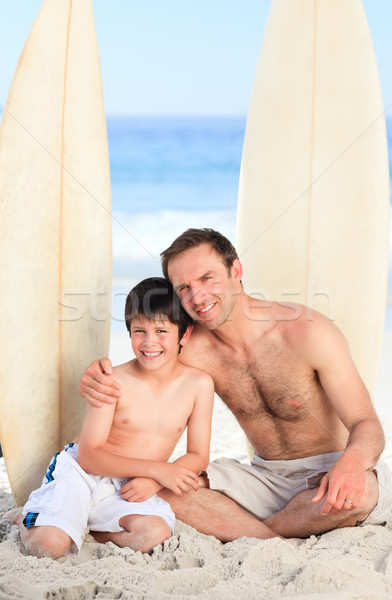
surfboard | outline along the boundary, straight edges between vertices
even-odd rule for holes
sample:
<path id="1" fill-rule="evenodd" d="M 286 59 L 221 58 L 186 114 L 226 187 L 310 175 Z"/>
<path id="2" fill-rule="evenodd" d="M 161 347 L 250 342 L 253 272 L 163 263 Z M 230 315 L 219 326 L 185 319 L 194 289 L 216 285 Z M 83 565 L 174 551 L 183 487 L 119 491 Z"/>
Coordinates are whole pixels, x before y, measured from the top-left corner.
<path id="1" fill-rule="evenodd" d="M 244 286 L 249 295 L 279 302 L 298 302 L 322 312 L 340 327 L 349 342 L 354 361 L 370 393 L 374 394 L 381 349 L 387 290 L 389 184 L 385 119 L 375 56 L 364 10 L 360 0 L 273 0 L 261 47 L 247 121 L 240 174 L 236 244 L 244 269 Z"/>
<path id="2" fill-rule="evenodd" d="M 79 432 L 86 404 L 78 395 L 80 375 L 92 360 L 108 354 L 110 325 L 109 312 L 111 293 L 111 220 L 109 163 L 99 59 L 91 0 L 45 0 L 28 37 L 14 75 L 0 129 L 0 256 L 0 312 L 2 316 L 0 331 L 0 437 L 11 488 L 17 505 L 24 503 L 30 491 L 40 484 L 50 457 Z"/>

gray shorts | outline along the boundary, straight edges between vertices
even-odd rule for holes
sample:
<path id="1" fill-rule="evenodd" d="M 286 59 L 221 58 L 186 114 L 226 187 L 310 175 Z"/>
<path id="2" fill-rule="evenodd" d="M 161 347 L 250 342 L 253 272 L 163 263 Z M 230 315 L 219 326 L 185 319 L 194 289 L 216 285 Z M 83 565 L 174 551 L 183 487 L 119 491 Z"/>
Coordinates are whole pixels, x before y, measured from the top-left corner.
<path id="1" fill-rule="evenodd" d="M 231 459 L 221 458 L 209 464 L 206 470 L 210 488 L 223 493 L 231 498 L 247 511 L 262 521 L 285 507 L 292 498 L 302 491 L 318 487 L 322 478 L 338 460 L 343 452 L 333 452 L 311 457 L 282 461 L 265 460 L 255 455 L 250 465 Z M 391 511 L 392 501 L 392 476 L 389 468 L 383 461 L 379 461 L 375 467 L 379 486 L 379 496 L 377 505 L 361 524 L 385 524 Z"/>

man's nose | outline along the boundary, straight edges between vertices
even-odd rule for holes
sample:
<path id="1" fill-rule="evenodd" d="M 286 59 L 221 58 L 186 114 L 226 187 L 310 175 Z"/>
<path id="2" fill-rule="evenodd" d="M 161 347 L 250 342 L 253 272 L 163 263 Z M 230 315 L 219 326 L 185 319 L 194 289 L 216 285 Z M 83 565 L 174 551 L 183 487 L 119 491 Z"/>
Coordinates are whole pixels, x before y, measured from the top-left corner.
<path id="1" fill-rule="evenodd" d="M 200 287 L 195 287 L 190 291 L 192 303 L 196 305 L 200 304 L 204 301 L 205 295 L 206 295 L 204 290 Z"/>

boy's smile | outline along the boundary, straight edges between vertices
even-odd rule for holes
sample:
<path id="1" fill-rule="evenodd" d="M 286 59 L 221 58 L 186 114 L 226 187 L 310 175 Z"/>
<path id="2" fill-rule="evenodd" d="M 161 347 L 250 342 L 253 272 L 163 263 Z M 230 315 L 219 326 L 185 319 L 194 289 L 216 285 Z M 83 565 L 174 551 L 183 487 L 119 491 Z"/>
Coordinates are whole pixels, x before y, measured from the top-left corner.
<path id="1" fill-rule="evenodd" d="M 161 351 L 153 352 L 142 351 L 143 356 L 144 356 L 151 359 L 155 358 L 161 355 L 162 353 Z"/>
<path id="2" fill-rule="evenodd" d="M 130 331 L 132 347 L 139 364 L 145 368 L 152 368 L 161 367 L 167 364 L 175 363 L 177 361 L 179 346 L 179 339 L 178 326 L 165 319 L 151 320 L 142 315 L 137 315 L 132 319 Z"/>

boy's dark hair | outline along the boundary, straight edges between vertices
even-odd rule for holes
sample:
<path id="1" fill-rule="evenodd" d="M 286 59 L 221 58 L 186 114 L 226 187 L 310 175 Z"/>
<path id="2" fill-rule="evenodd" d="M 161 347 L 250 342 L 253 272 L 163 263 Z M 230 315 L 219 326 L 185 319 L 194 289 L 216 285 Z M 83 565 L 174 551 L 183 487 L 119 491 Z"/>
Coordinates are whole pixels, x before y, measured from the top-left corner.
<path id="1" fill-rule="evenodd" d="M 194 228 L 190 228 L 176 238 L 170 246 L 161 253 L 161 261 L 163 274 L 168 280 L 168 265 L 170 260 L 176 256 L 189 249 L 204 244 L 209 244 L 221 258 L 224 265 L 230 270 L 235 259 L 238 259 L 238 255 L 234 247 L 228 239 L 220 233 L 212 229 L 208 228 L 198 229 Z"/>
<path id="2" fill-rule="evenodd" d="M 143 280 L 134 287 L 128 294 L 125 305 L 125 321 L 128 332 L 130 333 L 131 320 L 137 315 L 142 315 L 150 320 L 163 319 L 167 319 L 172 323 L 178 326 L 179 334 L 179 340 L 183 337 L 188 326 L 193 324 L 192 318 L 188 315 L 182 307 L 178 298 L 171 284 L 168 280 L 161 277 L 152 277 Z"/>

